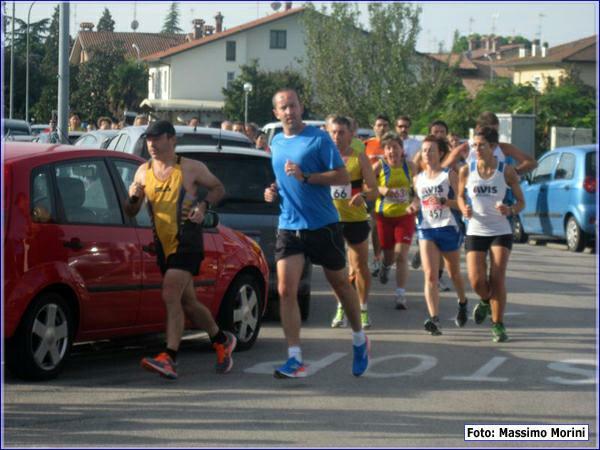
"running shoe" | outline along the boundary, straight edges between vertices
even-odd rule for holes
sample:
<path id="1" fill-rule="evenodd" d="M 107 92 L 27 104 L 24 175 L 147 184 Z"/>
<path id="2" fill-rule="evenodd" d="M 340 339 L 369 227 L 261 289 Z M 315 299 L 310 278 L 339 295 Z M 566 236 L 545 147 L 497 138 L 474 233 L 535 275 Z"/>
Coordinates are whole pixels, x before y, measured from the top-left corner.
<path id="1" fill-rule="evenodd" d="M 386 266 L 384 263 L 379 271 L 379 280 L 382 284 L 386 284 L 388 282 L 389 278 L 390 266 Z"/>
<path id="2" fill-rule="evenodd" d="M 492 326 L 492 330 L 493 342 L 499 343 L 500 342 L 504 342 L 508 341 L 508 337 L 504 326 L 502 323 L 494 323 Z"/>
<path id="3" fill-rule="evenodd" d="M 340 304 L 339 306 L 338 304 L 334 318 L 333 318 L 331 323 L 331 327 L 334 328 L 346 327 L 347 325 L 347 319 L 346 319 L 344 311 Z"/>
<path id="4" fill-rule="evenodd" d="M 411 267 L 416 270 L 420 268 L 421 264 L 420 252 L 417 249 L 417 251 L 414 255 L 411 261 Z"/>
<path id="5" fill-rule="evenodd" d="M 428 318 L 424 323 L 424 329 L 428 332 L 433 336 L 437 336 L 442 335 L 441 326 L 438 317 L 434 317 L 432 318 Z"/>
<path id="6" fill-rule="evenodd" d="M 306 372 L 305 367 L 303 363 L 298 361 L 295 357 L 290 357 L 285 363 L 274 371 L 274 377 L 279 379 L 294 378 L 299 378 L 306 377 Z"/>
<path id="7" fill-rule="evenodd" d="M 361 316 L 361 324 L 363 329 L 367 329 L 371 328 L 371 324 L 369 319 L 369 315 L 367 310 L 363 310 L 365 311 L 361 311 L 360 318 Z"/>
<path id="8" fill-rule="evenodd" d="M 222 374 L 228 373 L 233 366 L 233 361 L 232 354 L 236 346 L 237 342 L 237 338 L 231 333 L 227 331 L 222 332 L 226 335 L 227 339 L 225 343 L 214 343 L 213 346 L 216 352 L 217 356 L 217 361 L 215 365 L 216 372 Z"/>
<path id="9" fill-rule="evenodd" d="M 353 357 L 352 374 L 357 377 L 361 376 L 367 371 L 369 363 L 370 353 L 370 342 L 367 336 L 365 336 L 365 342 L 359 346 L 353 345 Z"/>
<path id="10" fill-rule="evenodd" d="M 466 323 L 468 319 L 468 312 L 467 307 L 468 301 L 467 299 L 463 305 L 459 301 L 458 304 L 458 308 L 456 318 L 455 317 L 455 322 L 456 326 L 462 328 Z"/>
<path id="11" fill-rule="evenodd" d="M 165 352 L 158 354 L 155 358 L 146 357 L 142 359 L 141 364 L 142 368 L 152 372 L 156 372 L 163 377 L 174 380 L 178 377 L 176 370 L 176 364 L 169 355 Z"/>
<path id="12" fill-rule="evenodd" d="M 447 292 L 451 290 L 451 289 L 442 277 L 441 276 L 438 282 L 439 291 L 442 292 Z"/>
<path id="13" fill-rule="evenodd" d="M 484 302 L 482 299 L 475 307 L 473 310 L 473 319 L 476 324 L 480 324 L 484 321 L 488 314 L 490 314 L 491 310 L 489 302 Z"/>
<path id="14" fill-rule="evenodd" d="M 407 310 L 407 300 L 404 294 L 396 294 L 395 297 L 395 308 L 399 310 Z"/>
<path id="15" fill-rule="evenodd" d="M 371 264 L 371 273 L 373 277 L 377 277 L 379 274 L 379 273 L 381 266 L 381 261 L 379 260 L 374 259 Z"/>

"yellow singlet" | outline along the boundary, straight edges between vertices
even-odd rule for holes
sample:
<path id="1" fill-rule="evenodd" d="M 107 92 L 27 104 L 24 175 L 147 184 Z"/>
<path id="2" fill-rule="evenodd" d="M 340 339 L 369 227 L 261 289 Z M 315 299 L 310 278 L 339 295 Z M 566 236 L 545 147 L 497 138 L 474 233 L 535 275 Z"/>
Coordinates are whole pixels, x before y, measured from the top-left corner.
<path id="1" fill-rule="evenodd" d="M 390 166 L 382 159 L 382 166 L 378 176 L 378 185 L 397 190 L 399 194 L 398 198 L 394 198 L 379 196 L 376 201 L 375 208 L 376 213 L 388 217 L 399 217 L 405 215 L 411 200 L 411 171 L 405 159 L 401 167 L 395 168 Z"/>
<path id="2" fill-rule="evenodd" d="M 353 196 L 362 191 L 363 181 L 362 172 L 360 167 L 359 156 L 362 151 L 353 148 L 353 153 L 347 159 L 345 164 L 346 168 L 349 173 L 351 182 L 347 185 L 341 186 L 331 186 L 331 191 L 334 205 L 338 211 L 341 222 L 356 222 L 367 221 L 369 217 L 366 206 L 358 207 L 350 206 L 349 201 Z"/>
<path id="3" fill-rule="evenodd" d="M 165 258 L 177 251 L 179 240 L 180 225 L 187 217 L 194 200 L 192 196 L 187 195 L 183 186 L 183 179 L 180 160 L 178 156 L 177 162 L 168 178 L 162 181 L 155 177 L 150 161 L 146 172 L 145 187 L 145 194 L 148 200 L 154 229 L 163 250 Z"/>

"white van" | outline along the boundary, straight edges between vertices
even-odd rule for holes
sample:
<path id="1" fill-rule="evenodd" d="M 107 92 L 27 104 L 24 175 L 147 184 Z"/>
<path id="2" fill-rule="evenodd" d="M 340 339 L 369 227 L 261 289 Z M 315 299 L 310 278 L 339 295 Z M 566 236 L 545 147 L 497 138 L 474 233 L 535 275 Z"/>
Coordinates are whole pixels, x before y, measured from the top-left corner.
<path id="1" fill-rule="evenodd" d="M 272 140 L 275 135 L 280 133 L 283 128 L 281 122 L 272 122 L 263 126 L 262 130 L 267 136 L 268 145 L 270 146 Z M 307 125 L 311 125 L 316 127 L 320 127 L 325 125 L 325 121 L 321 120 L 304 120 L 303 122 Z"/>

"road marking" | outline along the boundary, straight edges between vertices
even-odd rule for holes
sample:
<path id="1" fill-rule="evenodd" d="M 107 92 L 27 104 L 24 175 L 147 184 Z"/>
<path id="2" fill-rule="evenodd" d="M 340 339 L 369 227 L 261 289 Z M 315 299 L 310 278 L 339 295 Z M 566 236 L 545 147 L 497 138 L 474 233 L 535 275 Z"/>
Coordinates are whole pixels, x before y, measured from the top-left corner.
<path id="1" fill-rule="evenodd" d="M 335 352 L 317 361 L 305 360 L 307 376 L 314 375 L 320 370 L 334 363 L 348 354 L 348 353 Z M 282 364 L 281 359 L 276 361 L 272 361 L 260 363 L 243 370 L 247 373 L 258 374 L 273 375 L 274 370 Z"/>
<path id="2" fill-rule="evenodd" d="M 371 359 L 369 365 L 369 370 L 364 376 L 374 378 L 393 378 L 407 376 L 415 376 L 423 373 L 431 369 L 437 365 L 437 358 L 428 355 L 410 354 L 398 354 L 394 355 L 386 356 Z M 400 358 L 412 358 L 420 360 L 420 363 L 416 366 L 401 372 L 383 373 L 378 373 L 373 371 L 373 367 L 379 363 Z"/>
<path id="3" fill-rule="evenodd" d="M 596 366 L 595 360 L 590 359 L 569 359 L 551 363 L 547 367 L 552 370 L 569 374 L 580 375 L 587 377 L 582 379 L 574 379 L 559 377 L 561 376 L 546 377 L 547 380 L 554 383 L 565 385 L 592 385 L 596 383 L 596 372 L 594 368 L 590 370 L 576 367 L 573 367 L 574 364 Z"/>
<path id="4" fill-rule="evenodd" d="M 503 377 L 490 377 L 488 376 L 509 358 L 503 357 L 493 357 L 492 359 L 480 368 L 470 376 L 444 376 L 442 380 L 465 381 L 497 382 L 505 382 L 510 379 Z"/>

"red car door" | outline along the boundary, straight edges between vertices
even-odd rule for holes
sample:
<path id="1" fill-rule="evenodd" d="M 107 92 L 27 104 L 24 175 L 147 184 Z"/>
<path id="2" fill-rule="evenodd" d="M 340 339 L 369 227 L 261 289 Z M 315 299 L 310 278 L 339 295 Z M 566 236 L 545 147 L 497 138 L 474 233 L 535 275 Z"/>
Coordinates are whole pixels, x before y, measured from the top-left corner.
<path id="1" fill-rule="evenodd" d="M 68 267 L 82 283 L 89 296 L 82 304 L 80 329 L 84 332 L 132 327 L 135 323 L 140 303 L 141 261 L 138 239 L 135 229 L 126 225 L 120 208 L 116 191 L 104 159 L 77 159 L 55 164 L 54 168 L 62 235 L 62 244 L 67 250 Z"/>

